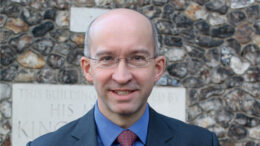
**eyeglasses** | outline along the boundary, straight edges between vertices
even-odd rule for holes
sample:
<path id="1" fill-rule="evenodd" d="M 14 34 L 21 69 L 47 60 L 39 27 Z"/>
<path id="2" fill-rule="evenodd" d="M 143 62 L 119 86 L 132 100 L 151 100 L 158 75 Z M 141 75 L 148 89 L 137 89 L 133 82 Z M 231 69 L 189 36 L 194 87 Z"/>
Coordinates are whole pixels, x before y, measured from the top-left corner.
<path id="1" fill-rule="evenodd" d="M 152 57 L 150 57 L 143 55 L 134 55 L 129 57 L 123 58 L 121 58 L 113 56 L 104 56 L 97 58 L 95 58 L 87 57 L 93 61 L 97 64 L 97 67 L 106 69 L 111 68 L 112 68 L 116 67 L 118 63 L 119 63 L 121 59 L 123 59 L 125 60 L 128 67 L 135 68 L 139 68 L 146 67 L 149 63 L 151 60 L 156 58 L 156 56 Z"/>

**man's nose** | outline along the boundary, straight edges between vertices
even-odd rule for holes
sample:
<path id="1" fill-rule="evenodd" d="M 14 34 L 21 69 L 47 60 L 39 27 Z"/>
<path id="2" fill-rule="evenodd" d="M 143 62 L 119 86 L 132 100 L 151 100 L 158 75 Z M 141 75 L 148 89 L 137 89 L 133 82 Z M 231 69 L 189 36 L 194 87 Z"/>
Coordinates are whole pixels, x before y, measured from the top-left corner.
<path id="1" fill-rule="evenodd" d="M 113 76 L 112 74 L 112 79 L 116 81 L 117 83 L 121 84 L 125 84 L 129 82 L 132 78 L 132 74 L 129 69 L 128 69 L 126 60 L 124 59 L 120 59 L 117 66 L 114 71 Z"/>

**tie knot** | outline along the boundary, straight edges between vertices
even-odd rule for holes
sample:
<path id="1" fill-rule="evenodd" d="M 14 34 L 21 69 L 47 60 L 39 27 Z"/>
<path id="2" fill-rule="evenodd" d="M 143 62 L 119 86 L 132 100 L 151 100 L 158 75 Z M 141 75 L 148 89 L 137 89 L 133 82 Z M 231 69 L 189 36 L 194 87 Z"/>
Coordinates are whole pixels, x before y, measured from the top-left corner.
<path id="1" fill-rule="evenodd" d="M 124 131 L 121 133 L 120 134 L 117 138 L 117 140 L 121 145 L 122 146 L 132 146 L 133 144 L 136 140 L 137 136 L 132 132 L 133 131 L 128 130 Z"/>

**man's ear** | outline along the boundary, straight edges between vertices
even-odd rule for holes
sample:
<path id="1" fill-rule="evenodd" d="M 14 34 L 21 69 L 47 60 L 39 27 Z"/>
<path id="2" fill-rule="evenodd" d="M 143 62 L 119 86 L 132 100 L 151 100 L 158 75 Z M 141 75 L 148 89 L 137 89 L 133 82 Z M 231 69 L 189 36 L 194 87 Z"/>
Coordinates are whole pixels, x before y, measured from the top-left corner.
<path id="1" fill-rule="evenodd" d="M 90 61 L 87 57 L 83 56 L 82 58 L 81 56 L 81 68 L 83 72 L 84 76 L 87 81 L 92 82 L 93 81 L 91 71 L 90 65 Z"/>
<path id="2" fill-rule="evenodd" d="M 155 60 L 155 75 L 154 82 L 157 82 L 163 74 L 165 70 L 166 62 L 166 60 L 164 56 L 158 56 Z"/>

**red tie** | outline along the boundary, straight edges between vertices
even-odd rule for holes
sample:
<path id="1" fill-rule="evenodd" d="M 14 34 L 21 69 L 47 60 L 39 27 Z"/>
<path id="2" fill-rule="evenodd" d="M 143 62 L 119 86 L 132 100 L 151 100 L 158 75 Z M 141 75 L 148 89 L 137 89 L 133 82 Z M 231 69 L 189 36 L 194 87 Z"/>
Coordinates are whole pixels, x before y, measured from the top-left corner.
<path id="1" fill-rule="evenodd" d="M 133 144 L 136 140 L 137 136 L 131 131 L 129 130 L 125 130 L 127 131 L 123 131 L 117 138 L 117 140 L 121 145 L 122 146 L 132 146 Z"/>

